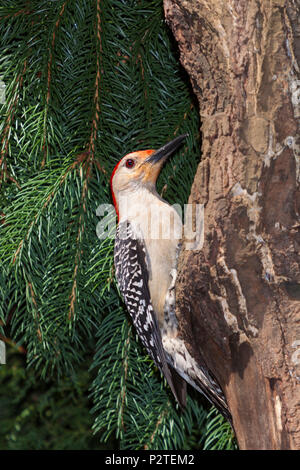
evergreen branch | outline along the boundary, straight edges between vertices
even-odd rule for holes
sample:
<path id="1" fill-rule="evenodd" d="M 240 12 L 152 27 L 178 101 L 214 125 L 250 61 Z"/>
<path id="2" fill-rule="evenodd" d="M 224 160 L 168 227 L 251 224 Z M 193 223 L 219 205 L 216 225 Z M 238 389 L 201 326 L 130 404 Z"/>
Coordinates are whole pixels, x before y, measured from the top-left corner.
<path id="1" fill-rule="evenodd" d="M 12 18 L 16 18 L 21 15 L 31 15 L 32 13 L 33 12 L 27 9 L 22 9 L 17 11 L 13 11 L 9 14 L 4 15 L 6 16 L 1 16 L 1 13 L 0 16 L 0 20 L 10 19 Z"/>
<path id="2" fill-rule="evenodd" d="M 41 343 L 42 339 L 42 334 L 41 329 L 39 325 L 39 315 L 36 298 L 33 287 L 32 282 L 28 282 L 27 280 L 27 285 L 30 295 L 31 303 L 34 309 L 35 315 L 34 313 L 34 318 L 36 325 L 36 330 L 38 339 Z"/>
<path id="3" fill-rule="evenodd" d="M 167 415 L 169 411 L 170 405 L 170 403 L 169 400 L 166 406 L 162 411 L 158 417 L 157 421 L 155 425 L 155 428 L 149 439 L 148 443 L 144 445 L 144 450 L 148 450 L 151 449 L 151 444 L 152 444 L 157 433 L 159 432 L 161 424 Z"/>
<path id="4" fill-rule="evenodd" d="M 53 199 L 59 188 L 65 181 L 70 172 L 73 170 L 77 163 L 77 161 L 70 164 L 67 168 L 62 174 L 59 179 L 55 181 L 52 188 L 46 192 L 46 193 L 35 213 L 32 220 L 27 228 L 23 227 L 23 231 L 24 235 L 12 257 L 12 263 L 15 264 L 16 260 L 22 249 L 24 242 L 28 239 L 31 232 L 33 228 L 37 223 L 43 212 L 47 208 L 49 204 Z"/>
<path id="5" fill-rule="evenodd" d="M 64 0 L 58 15 L 53 31 L 51 44 L 49 48 L 49 56 L 47 66 L 47 76 L 46 99 L 46 103 L 44 113 L 44 124 L 43 137 L 42 150 L 44 154 L 43 159 L 41 163 L 41 167 L 43 168 L 45 164 L 47 156 L 46 143 L 46 131 L 47 133 L 46 127 L 48 111 L 51 93 L 51 76 L 53 57 L 54 50 L 55 46 L 56 34 L 58 29 L 67 4 L 69 0 Z"/>
<path id="6" fill-rule="evenodd" d="M 118 416 L 119 414 L 119 428 L 124 430 L 125 429 L 124 418 L 125 400 L 126 396 L 126 384 L 128 372 L 129 363 L 129 359 L 127 351 L 128 351 L 130 344 L 131 328 L 129 328 L 128 331 L 128 335 L 126 340 L 124 349 L 123 366 L 123 371 L 124 371 L 122 380 L 122 384 L 120 388 L 121 405 L 119 411 Z"/>
<path id="7" fill-rule="evenodd" d="M 27 65 L 27 59 L 25 59 L 22 72 L 20 72 L 16 79 L 14 87 L 12 93 L 12 97 L 10 102 L 8 106 L 8 110 L 6 119 L 4 124 L 4 128 L 1 141 L 0 163 L 0 167 L 2 167 L 0 175 L 0 187 L 5 179 L 9 180 L 16 184 L 19 190 L 21 188 L 18 182 L 11 176 L 10 176 L 7 168 L 6 157 L 8 149 L 9 141 L 9 137 L 11 128 L 14 118 L 15 111 L 17 107 L 19 99 L 19 94 L 23 84 L 23 79 L 26 71 Z"/>
<path id="8" fill-rule="evenodd" d="M 95 87 L 93 103 L 94 103 L 94 116 L 92 122 L 92 127 L 91 132 L 88 149 L 92 154 L 92 158 L 94 158 L 95 152 L 95 141 L 97 134 L 99 119 L 100 109 L 99 100 L 101 77 L 101 69 L 102 43 L 101 34 L 102 36 L 101 21 L 101 17 L 100 0 L 96 0 L 96 36 L 97 40 L 96 57 L 96 68 Z"/>
<path id="9" fill-rule="evenodd" d="M 73 170 L 74 166 L 80 162 L 82 162 L 82 167 L 80 168 L 81 176 L 82 178 L 84 174 L 84 181 L 83 183 L 80 201 L 80 213 L 78 221 L 78 229 L 76 241 L 76 251 L 74 265 L 72 291 L 71 289 L 70 302 L 70 306 L 68 316 L 68 320 L 70 321 L 74 318 L 75 310 L 76 297 L 77 281 L 78 270 L 83 252 L 82 245 L 82 241 L 85 228 L 85 221 L 84 217 L 86 213 L 87 209 L 87 203 L 86 198 L 88 191 L 88 184 L 92 174 L 93 165 L 96 165 L 97 168 L 103 171 L 98 161 L 95 160 L 94 150 L 90 156 L 90 152 L 85 152 L 80 155 L 75 162 L 71 166 Z"/>
<path id="10" fill-rule="evenodd" d="M 218 413 L 213 406 L 207 416 L 207 423 L 202 437 L 204 450 L 236 450 L 237 446 L 234 434 L 230 425 L 223 416 Z"/>
<path id="11" fill-rule="evenodd" d="M 40 206 L 26 230 L 23 227 L 24 236 L 21 240 L 16 250 L 13 255 L 12 260 L 13 264 L 15 263 L 25 241 L 28 240 L 30 234 L 33 228 L 37 223 L 42 214 L 53 200 L 59 189 L 65 182 L 70 173 L 79 167 L 81 172 L 84 167 L 86 175 L 86 179 L 83 186 L 81 197 L 81 202 L 84 212 L 86 212 L 86 203 L 85 199 L 87 192 L 87 186 L 88 180 L 91 176 L 91 164 L 94 163 L 98 167 L 97 162 L 92 162 L 87 152 L 83 152 L 77 156 L 75 160 L 65 169 L 57 180 L 55 180 L 53 186 L 45 194 L 40 204 Z M 82 216 L 79 217 L 79 226 L 77 238 L 77 243 L 83 232 L 83 223 Z"/>
<path id="12" fill-rule="evenodd" d="M 100 0 L 96 0 L 96 35 L 98 46 L 96 49 L 96 72 L 93 103 L 94 103 L 94 114 L 88 148 L 88 155 L 85 168 L 86 168 L 86 178 L 84 182 L 81 198 L 81 201 L 84 213 L 86 209 L 85 204 L 85 197 L 87 190 L 88 181 L 91 175 L 93 164 L 96 164 L 98 169 L 104 173 L 106 173 L 105 169 L 101 166 L 99 162 L 95 160 L 95 142 L 97 135 L 98 126 L 100 114 L 100 106 L 99 101 L 101 77 L 101 71 L 102 41 L 101 36 L 102 32 L 101 25 L 101 15 Z M 79 220 L 79 225 L 77 239 L 77 250 L 75 258 L 75 265 L 73 275 L 73 283 L 71 295 L 71 299 L 69 313 L 69 321 L 74 315 L 74 311 L 76 296 L 77 277 L 78 267 L 80 260 L 81 252 L 79 248 L 79 241 L 81 238 L 84 227 L 83 220 L 83 216 L 81 213 Z"/>
<path id="13" fill-rule="evenodd" d="M 87 192 L 88 179 L 89 175 L 87 173 L 83 185 L 81 195 L 81 202 L 80 206 L 84 212 L 81 211 L 79 218 L 78 225 L 78 231 L 76 241 L 76 245 L 77 245 L 75 257 L 72 289 L 70 299 L 70 306 L 68 316 L 69 321 L 74 318 L 76 297 L 77 279 L 78 269 L 80 262 L 82 254 L 82 247 L 81 249 L 82 239 L 85 227 L 84 220 L 84 214 L 86 211 L 86 202 L 85 200 Z M 89 164 L 88 169 L 91 168 Z"/>

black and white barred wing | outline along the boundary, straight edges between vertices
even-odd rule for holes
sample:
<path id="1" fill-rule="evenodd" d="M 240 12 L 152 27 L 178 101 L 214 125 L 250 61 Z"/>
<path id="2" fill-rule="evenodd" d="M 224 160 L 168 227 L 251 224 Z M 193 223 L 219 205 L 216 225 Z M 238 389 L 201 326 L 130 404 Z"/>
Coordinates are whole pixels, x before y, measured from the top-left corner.
<path id="1" fill-rule="evenodd" d="M 162 343 L 161 336 L 157 320 L 152 305 L 148 283 L 149 279 L 146 258 L 146 249 L 143 240 L 135 234 L 131 225 L 127 222 L 121 222 L 117 229 L 115 242 L 114 259 L 116 277 L 119 287 L 121 293 L 139 337 L 150 356 L 163 373 L 176 399 L 180 402 L 172 374 L 167 363 Z"/>
<path id="2" fill-rule="evenodd" d="M 232 425 L 232 419 L 230 411 L 227 404 L 226 399 L 220 386 L 210 370 L 206 366 L 204 361 L 202 361 L 202 365 L 198 364 L 188 351 L 184 342 L 180 337 L 169 336 L 167 333 L 163 335 L 162 340 L 166 357 L 169 365 L 176 370 L 179 375 L 187 382 L 199 392 L 203 394 L 223 415 Z"/>

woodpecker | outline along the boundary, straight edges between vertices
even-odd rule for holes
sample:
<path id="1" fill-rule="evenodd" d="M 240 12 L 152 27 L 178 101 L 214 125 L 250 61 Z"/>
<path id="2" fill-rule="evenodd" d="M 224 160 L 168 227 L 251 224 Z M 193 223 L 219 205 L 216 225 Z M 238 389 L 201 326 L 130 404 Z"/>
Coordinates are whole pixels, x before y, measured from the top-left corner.
<path id="1" fill-rule="evenodd" d="M 114 168 L 111 177 L 111 192 L 118 219 L 118 225 L 116 233 L 114 253 L 115 274 L 120 291 L 139 337 L 146 350 L 165 377 L 176 399 L 183 409 L 186 404 L 186 386 L 187 382 L 207 397 L 210 402 L 216 406 L 230 422 L 231 416 L 223 393 L 214 376 L 204 364 L 198 364 L 188 351 L 183 340 L 180 336 L 175 311 L 175 285 L 177 270 L 177 261 L 181 246 L 182 228 L 181 218 L 175 209 L 159 196 L 156 189 L 156 181 L 162 167 L 167 159 L 182 143 L 188 135 L 184 134 L 177 137 L 159 149 L 136 151 L 125 155 Z"/>

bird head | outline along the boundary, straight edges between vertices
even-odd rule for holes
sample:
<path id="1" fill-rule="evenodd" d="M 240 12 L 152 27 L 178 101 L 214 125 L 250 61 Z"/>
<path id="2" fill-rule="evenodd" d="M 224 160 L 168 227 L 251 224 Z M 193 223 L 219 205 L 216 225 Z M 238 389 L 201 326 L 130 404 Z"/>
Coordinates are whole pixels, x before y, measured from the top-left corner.
<path id="1" fill-rule="evenodd" d="M 113 201 L 117 211 L 118 207 L 118 200 L 121 194 L 126 192 L 135 191 L 142 187 L 146 188 L 151 191 L 155 190 L 157 178 L 164 163 L 167 159 L 180 145 L 187 136 L 186 134 L 177 137 L 156 151 L 152 149 L 148 150 L 134 151 L 124 156 L 115 167 L 112 173 L 110 182 Z"/>

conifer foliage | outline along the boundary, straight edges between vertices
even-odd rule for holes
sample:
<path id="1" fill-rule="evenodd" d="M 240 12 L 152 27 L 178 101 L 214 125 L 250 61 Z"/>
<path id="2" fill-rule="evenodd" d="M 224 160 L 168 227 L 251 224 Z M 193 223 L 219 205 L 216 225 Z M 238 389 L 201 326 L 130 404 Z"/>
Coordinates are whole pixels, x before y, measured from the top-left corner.
<path id="1" fill-rule="evenodd" d="M 166 165 L 159 179 L 159 190 L 169 202 L 183 205 L 187 200 L 199 158 L 198 115 L 185 75 L 180 67 L 175 46 L 164 20 L 161 0 L 2 0 L 0 8 L 0 77 L 5 86 L 5 98 L 0 106 L 1 119 L 0 190 L 0 305 L 1 335 L 8 334 L 26 349 L 28 366 L 36 370 L 37 381 L 50 376 L 64 376 L 79 368 L 88 352 L 95 354 L 91 368 L 96 379 L 90 385 L 94 404 L 95 430 L 103 440 L 116 435 L 122 449 L 162 449 L 189 448 L 195 429 L 201 429 L 207 414 L 200 401 L 189 397 L 187 411 L 182 414 L 177 408 L 167 388 L 137 339 L 115 284 L 113 268 L 113 238 L 98 239 L 96 229 L 99 219 L 97 209 L 101 203 L 111 204 L 109 177 L 114 166 L 123 155 L 136 149 L 157 148 L 181 133 L 189 133 L 186 145 Z"/>

